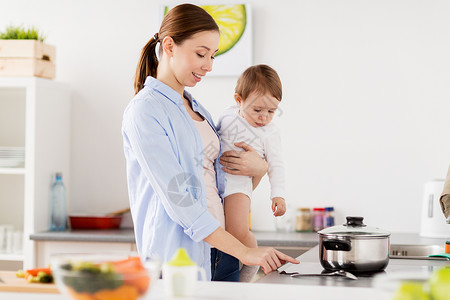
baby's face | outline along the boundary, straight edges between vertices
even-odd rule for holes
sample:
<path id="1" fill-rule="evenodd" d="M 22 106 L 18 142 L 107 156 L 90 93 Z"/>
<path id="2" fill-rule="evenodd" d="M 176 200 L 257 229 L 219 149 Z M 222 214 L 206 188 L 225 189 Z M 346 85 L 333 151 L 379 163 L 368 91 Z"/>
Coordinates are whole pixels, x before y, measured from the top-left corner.
<path id="1" fill-rule="evenodd" d="M 269 93 L 263 95 L 253 92 L 245 100 L 241 98 L 239 94 L 235 94 L 235 99 L 240 108 L 239 109 L 239 113 L 251 126 L 256 127 L 261 127 L 266 125 L 271 122 L 280 102 Z"/>

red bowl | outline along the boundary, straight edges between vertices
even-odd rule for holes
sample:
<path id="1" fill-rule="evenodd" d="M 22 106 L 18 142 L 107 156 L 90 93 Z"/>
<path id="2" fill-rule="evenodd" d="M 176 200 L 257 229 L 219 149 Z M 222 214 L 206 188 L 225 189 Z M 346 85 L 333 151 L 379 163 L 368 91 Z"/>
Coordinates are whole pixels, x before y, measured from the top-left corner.
<path id="1" fill-rule="evenodd" d="M 122 215 L 104 216 L 80 215 L 69 215 L 70 225 L 72 229 L 114 229 L 119 228 L 122 220 Z"/>

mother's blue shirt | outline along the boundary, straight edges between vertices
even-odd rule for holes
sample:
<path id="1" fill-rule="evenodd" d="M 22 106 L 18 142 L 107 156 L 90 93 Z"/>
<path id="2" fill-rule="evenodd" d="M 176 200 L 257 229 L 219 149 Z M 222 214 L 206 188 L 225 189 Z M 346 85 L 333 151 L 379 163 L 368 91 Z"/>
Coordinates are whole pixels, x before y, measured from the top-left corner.
<path id="1" fill-rule="evenodd" d="M 208 212 L 206 200 L 206 188 L 202 178 L 203 147 L 201 138 L 190 116 L 184 106 L 181 96 L 168 86 L 153 77 L 147 77 L 144 88 L 133 98 L 124 112 L 122 130 L 127 168 L 127 176 L 130 205 L 133 221 L 137 248 L 141 256 L 159 255 L 164 262 L 170 260 L 176 250 L 181 247 L 185 248 L 190 256 L 199 266 L 204 268 L 207 274 L 207 279 L 211 279 L 210 268 L 210 245 L 202 241 L 219 227 L 219 222 Z M 210 114 L 188 93 L 184 91 L 184 96 L 191 101 L 193 110 L 201 114 L 209 123 L 218 136 Z M 215 165 L 219 194 L 223 192 L 224 175 L 217 160 Z"/>

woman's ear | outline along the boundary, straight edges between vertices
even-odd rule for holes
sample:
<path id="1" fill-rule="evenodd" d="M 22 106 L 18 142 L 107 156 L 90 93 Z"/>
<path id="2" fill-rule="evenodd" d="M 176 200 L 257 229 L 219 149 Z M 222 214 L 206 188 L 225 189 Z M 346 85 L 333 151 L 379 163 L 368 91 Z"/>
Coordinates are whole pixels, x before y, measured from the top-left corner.
<path id="1" fill-rule="evenodd" d="M 234 96 L 234 98 L 237 104 L 240 106 L 242 101 L 243 101 L 241 96 L 237 93 L 235 93 Z"/>
<path id="2" fill-rule="evenodd" d="M 165 54 L 169 57 L 171 57 L 173 55 L 174 41 L 170 36 L 167 36 L 163 39 L 162 43 L 162 47 L 164 54 Z"/>

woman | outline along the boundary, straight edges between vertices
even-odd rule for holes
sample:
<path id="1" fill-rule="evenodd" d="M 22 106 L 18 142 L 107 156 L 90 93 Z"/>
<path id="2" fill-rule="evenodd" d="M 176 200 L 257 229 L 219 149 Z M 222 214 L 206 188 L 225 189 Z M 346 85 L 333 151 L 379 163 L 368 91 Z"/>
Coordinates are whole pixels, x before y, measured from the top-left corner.
<path id="1" fill-rule="evenodd" d="M 187 4 L 182 4 L 170 10 L 163 20 L 159 31 L 143 48 L 136 73 L 135 84 L 136 95 L 125 110 L 122 128 L 127 169 L 130 203 L 138 251 L 143 255 L 158 255 L 166 262 L 179 247 L 184 247 L 195 262 L 205 269 L 208 278 L 230 280 L 237 281 L 237 265 L 233 263 L 231 269 L 216 275 L 218 266 L 229 266 L 230 261 L 216 261 L 211 265 L 211 246 L 215 248 L 214 256 L 222 257 L 222 251 L 241 260 L 244 264 L 261 266 L 266 273 L 276 269 L 286 261 L 299 263 L 294 259 L 272 248 L 247 248 L 222 228 L 223 209 L 218 192 L 223 192 L 223 173 L 216 159 L 220 149 L 218 136 L 210 114 L 185 90 L 185 86 L 194 87 L 212 68 L 213 60 L 219 44 L 219 29 L 211 16 L 198 6 Z M 256 185 L 267 170 L 267 166 L 249 146 L 242 145 L 246 151 L 241 153 L 233 152 L 230 156 L 222 158 L 223 165 L 233 168 L 229 172 L 253 176 Z M 156 44 L 160 44 L 159 61 L 156 55 Z M 208 177 L 202 174 L 205 169 L 210 172 Z M 208 207 L 214 212 L 215 217 L 209 212 Z M 206 154 L 216 152 L 215 157 Z M 215 162 L 214 167 L 210 167 L 211 162 Z"/>

